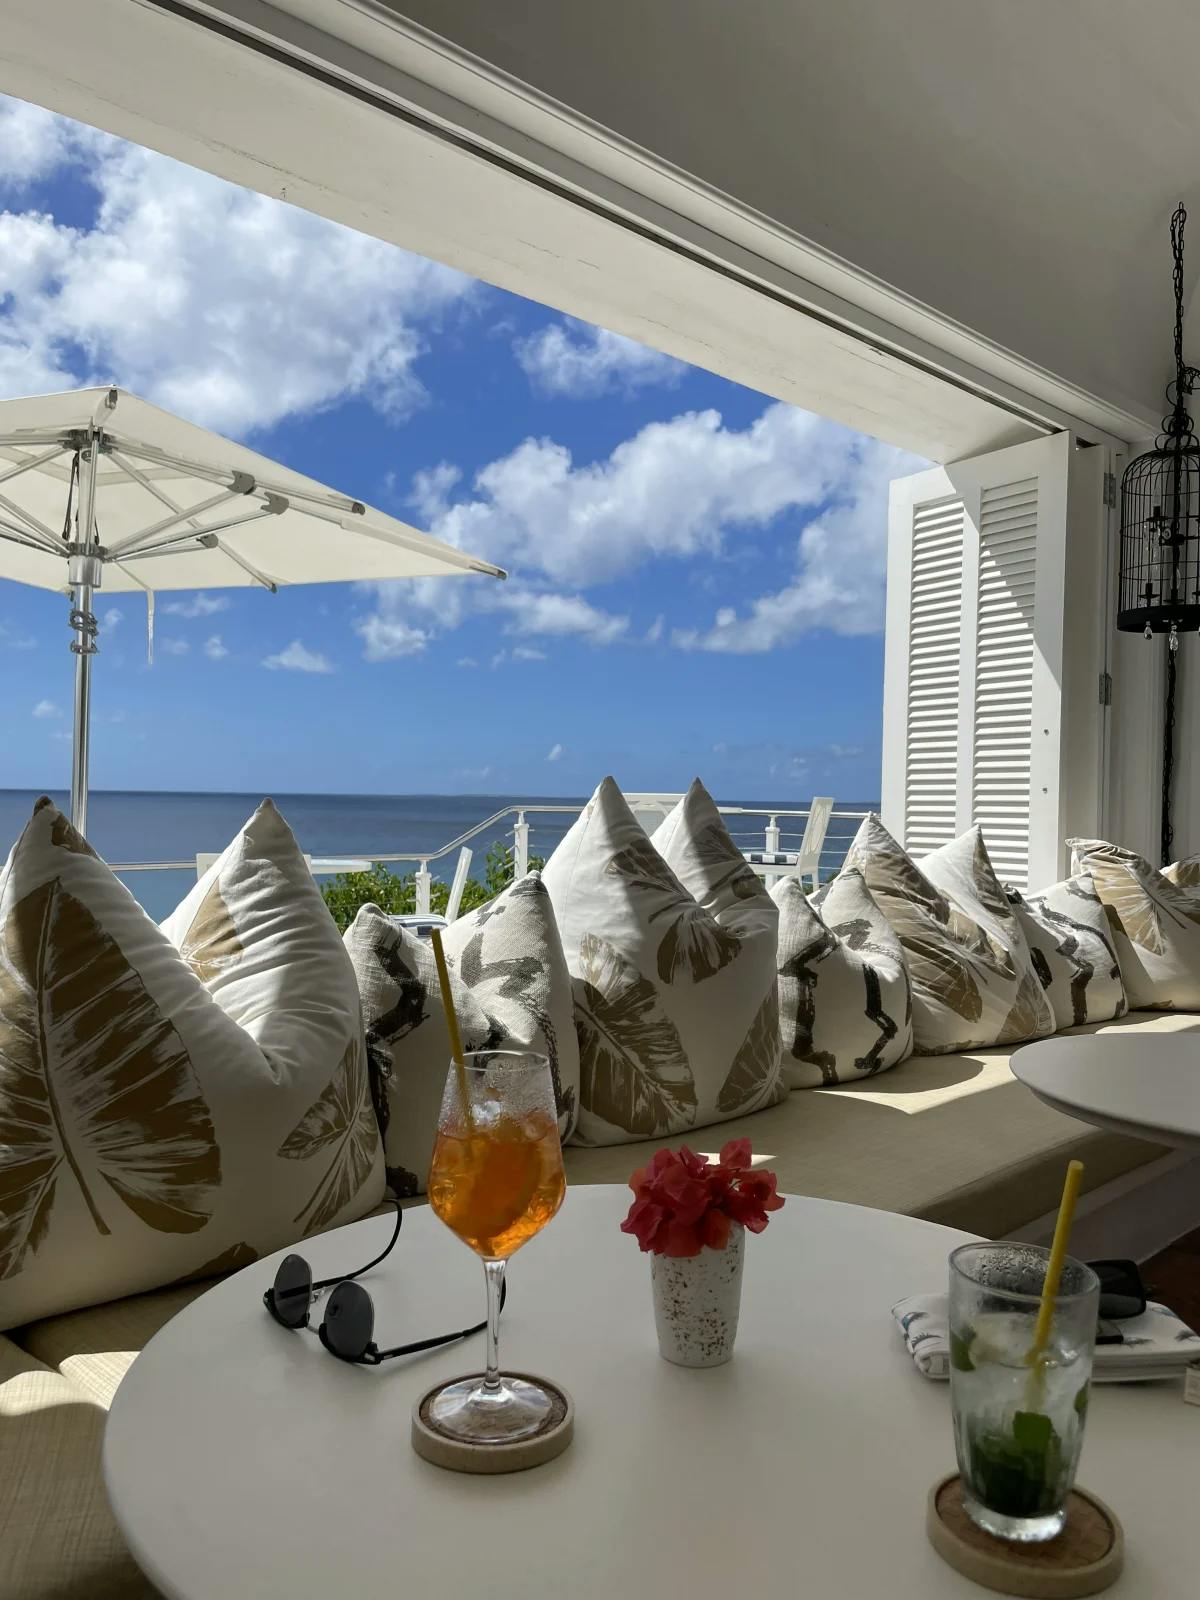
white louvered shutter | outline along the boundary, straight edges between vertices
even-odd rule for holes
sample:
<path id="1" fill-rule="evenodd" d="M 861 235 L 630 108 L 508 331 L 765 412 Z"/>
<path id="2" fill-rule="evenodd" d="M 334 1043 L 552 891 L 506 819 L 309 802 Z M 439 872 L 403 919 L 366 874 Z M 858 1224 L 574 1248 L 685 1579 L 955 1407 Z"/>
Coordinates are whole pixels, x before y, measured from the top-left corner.
<path id="1" fill-rule="evenodd" d="M 924 854 L 979 822 L 999 877 L 1017 887 L 1042 887 L 1057 878 L 1064 861 L 1063 834 L 1097 826 L 1098 772 L 1066 772 L 1064 685 L 1076 716 L 1100 722 L 1099 703 L 1087 705 L 1083 685 L 1095 686 L 1102 661 L 1066 660 L 1064 637 L 1078 653 L 1103 647 L 1104 628 L 1064 631 L 1064 601 L 1069 570 L 1103 594 L 1103 522 L 1077 514 L 1084 499 L 1100 505 L 1102 452 L 1078 450 L 1064 433 L 894 482 L 890 505 L 883 750 L 883 821 L 914 855 Z M 1095 538 L 1098 548 L 1070 555 L 1069 528 L 1078 542 Z M 1073 603 L 1100 607 L 1103 598 L 1073 593 Z M 1076 729 L 1072 748 L 1087 750 Z"/>

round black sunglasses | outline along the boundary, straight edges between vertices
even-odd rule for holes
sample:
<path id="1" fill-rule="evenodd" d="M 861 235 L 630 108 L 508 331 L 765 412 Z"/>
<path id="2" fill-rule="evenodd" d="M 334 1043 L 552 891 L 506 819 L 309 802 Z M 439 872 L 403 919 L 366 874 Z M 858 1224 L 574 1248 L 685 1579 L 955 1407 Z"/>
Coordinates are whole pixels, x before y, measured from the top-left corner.
<path id="1" fill-rule="evenodd" d="M 387 1246 L 378 1256 L 353 1272 L 314 1282 L 308 1261 L 296 1254 L 288 1254 L 279 1265 L 273 1285 L 263 1294 L 264 1307 L 279 1324 L 294 1331 L 310 1327 L 310 1308 L 327 1288 L 333 1288 L 317 1333 L 326 1350 L 345 1362 L 376 1365 L 393 1358 L 459 1341 L 485 1330 L 486 1320 L 465 1329 L 405 1344 L 381 1351 L 374 1342 L 374 1309 L 369 1293 L 355 1280 L 386 1259 L 400 1236 L 404 1213 L 397 1202 L 395 1226 Z"/>

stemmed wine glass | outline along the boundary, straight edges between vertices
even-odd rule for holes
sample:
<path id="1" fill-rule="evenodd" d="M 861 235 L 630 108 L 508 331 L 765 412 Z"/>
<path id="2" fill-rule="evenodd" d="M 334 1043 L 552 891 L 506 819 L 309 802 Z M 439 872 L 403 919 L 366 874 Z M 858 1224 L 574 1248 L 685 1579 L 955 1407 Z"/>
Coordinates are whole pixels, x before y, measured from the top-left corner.
<path id="1" fill-rule="evenodd" d="M 428 1403 L 429 1422 L 448 1436 L 472 1443 L 505 1443 L 538 1434 L 554 1412 L 555 1398 L 535 1381 L 500 1373 L 498 1363 L 498 1338 L 501 1297 L 507 1260 L 557 1213 L 565 1193 L 565 1181 L 553 1081 L 547 1056 L 530 1053 L 494 1050 L 464 1053 L 462 1069 L 452 1062 L 447 1076 L 427 1189 L 432 1211 L 483 1260 L 487 1289 L 486 1372 L 454 1380 L 436 1391 Z"/>

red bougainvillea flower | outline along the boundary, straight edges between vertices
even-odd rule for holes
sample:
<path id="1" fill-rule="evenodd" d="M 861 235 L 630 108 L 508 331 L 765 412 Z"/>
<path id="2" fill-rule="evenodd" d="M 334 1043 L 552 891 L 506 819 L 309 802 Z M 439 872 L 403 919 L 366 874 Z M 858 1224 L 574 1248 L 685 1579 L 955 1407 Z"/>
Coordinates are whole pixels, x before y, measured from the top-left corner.
<path id="1" fill-rule="evenodd" d="M 634 1198 L 621 1229 L 637 1238 L 641 1250 L 676 1257 L 696 1256 L 705 1248 L 723 1249 L 735 1223 L 757 1234 L 767 1226 L 768 1213 L 778 1210 L 785 1202 L 777 1192 L 777 1178 L 773 1172 L 753 1169 L 750 1139 L 728 1140 L 715 1163 L 683 1146 L 676 1150 L 660 1150 L 629 1179 Z"/>

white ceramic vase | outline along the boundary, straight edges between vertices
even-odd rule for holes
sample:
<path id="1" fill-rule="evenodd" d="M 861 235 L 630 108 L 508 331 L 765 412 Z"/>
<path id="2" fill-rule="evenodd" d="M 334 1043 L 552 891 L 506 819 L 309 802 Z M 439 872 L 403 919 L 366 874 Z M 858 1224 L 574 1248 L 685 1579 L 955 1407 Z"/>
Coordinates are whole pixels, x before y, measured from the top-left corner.
<path id="1" fill-rule="evenodd" d="M 655 1254 L 651 1258 L 651 1275 L 656 1328 L 661 1356 L 671 1363 L 691 1367 L 710 1367 L 726 1363 L 733 1354 L 739 1317 L 745 1233 L 741 1225 L 734 1223 L 726 1246 L 720 1250 L 705 1247 L 698 1256 L 679 1258 Z"/>

